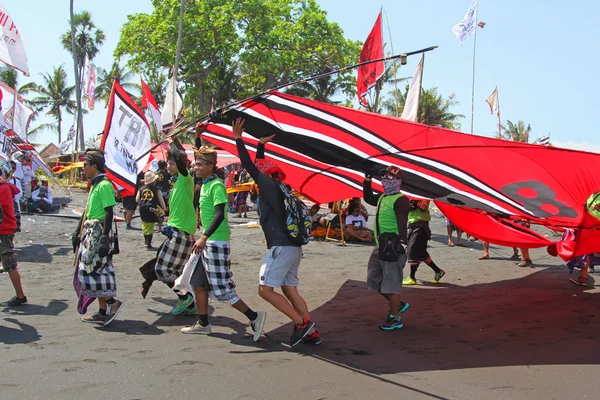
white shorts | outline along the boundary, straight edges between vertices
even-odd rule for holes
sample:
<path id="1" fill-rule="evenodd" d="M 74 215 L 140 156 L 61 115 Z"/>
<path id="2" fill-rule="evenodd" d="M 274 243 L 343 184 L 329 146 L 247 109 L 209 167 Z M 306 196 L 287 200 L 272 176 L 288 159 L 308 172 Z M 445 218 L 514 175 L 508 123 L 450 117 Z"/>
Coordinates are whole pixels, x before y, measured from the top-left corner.
<path id="1" fill-rule="evenodd" d="M 302 256 L 302 248 L 294 246 L 273 246 L 264 259 L 260 269 L 259 278 L 259 284 L 262 285 L 275 288 L 283 286 L 298 286 L 298 271 Z"/>

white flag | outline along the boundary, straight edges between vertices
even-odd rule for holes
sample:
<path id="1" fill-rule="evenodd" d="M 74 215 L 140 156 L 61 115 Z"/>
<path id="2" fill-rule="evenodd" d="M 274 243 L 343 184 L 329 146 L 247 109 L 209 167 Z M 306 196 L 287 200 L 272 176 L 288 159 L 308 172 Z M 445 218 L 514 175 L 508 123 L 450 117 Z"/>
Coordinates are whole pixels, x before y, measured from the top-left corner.
<path id="1" fill-rule="evenodd" d="M 177 89 L 177 84 L 175 78 L 175 74 L 173 74 L 168 84 L 166 94 L 165 101 L 163 109 L 161 116 L 161 122 L 163 129 L 170 129 L 173 124 L 177 125 L 180 119 L 180 113 L 182 109 L 183 105 L 183 99 L 181 95 Z M 173 120 L 173 115 L 175 115 L 175 123 Z"/>
<path id="2" fill-rule="evenodd" d="M 74 137 L 75 137 L 76 132 L 75 125 L 75 121 L 74 121 L 72 126 L 69 131 L 67 138 L 62 142 L 58 145 L 59 150 L 62 154 L 66 154 L 72 146 Z"/>
<path id="3" fill-rule="evenodd" d="M 84 91 L 84 95 L 87 100 L 87 105 L 89 110 L 94 110 L 94 105 L 96 98 L 95 94 L 96 80 L 96 74 L 95 67 L 87 57 L 86 58 L 85 65 L 84 69 L 85 69 Z"/>
<path id="4" fill-rule="evenodd" d="M 14 22 L 3 5 L 0 3 L 0 61 L 1 61 L 10 66 L 21 71 L 27 76 L 29 76 L 28 61 L 22 41 L 17 28 Z"/>
<path id="5" fill-rule="evenodd" d="M 475 31 L 477 18 L 478 0 L 474 0 L 472 5 L 465 16 L 461 22 L 457 24 L 452 28 L 452 32 L 456 35 L 459 47 L 462 46 L 463 42 Z"/>
<path id="6" fill-rule="evenodd" d="M 149 150 L 151 145 L 150 130 L 148 123 L 142 111 L 115 80 L 113 86 L 112 97 L 107 115 L 107 120 L 104 133 L 102 149 L 105 153 L 105 162 L 107 175 L 111 181 L 123 188 L 123 196 L 135 195 L 135 188 L 138 174 L 144 169 L 150 156 L 149 152 L 140 158 L 141 155 Z"/>
<path id="7" fill-rule="evenodd" d="M 14 114 L 13 121 L 13 125 L 12 129 L 23 141 L 27 142 L 27 135 L 28 127 L 30 122 L 33 117 L 34 111 L 28 107 L 25 106 L 21 101 L 17 100 L 15 103 L 13 112 Z"/>
<path id="8" fill-rule="evenodd" d="M 493 114 L 499 108 L 498 93 L 497 87 L 496 87 L 493 93 L 490 95 L 486 101 L 489 105 L 491 110 L 491 114 Z"/>
<path id="9" fill-rule="evenodd" d="M 412 80 L 405 102 L 404 108 L 402 114 L 400 118 L 417 122 L 419 103 L 420 94 L 421 88 L 421 81 L 423 65 L 423 57 L 418 65 Z"/>

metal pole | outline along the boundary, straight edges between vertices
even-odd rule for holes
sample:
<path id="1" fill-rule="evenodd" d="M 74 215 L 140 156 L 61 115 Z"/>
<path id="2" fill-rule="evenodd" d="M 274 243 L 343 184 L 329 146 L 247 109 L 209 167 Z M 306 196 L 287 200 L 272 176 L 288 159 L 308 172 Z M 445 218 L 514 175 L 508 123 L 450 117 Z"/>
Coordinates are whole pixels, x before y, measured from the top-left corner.
<path id="1" fill-rule="evenodd" d="M 474 97 L 475 77 L 475 73 L 476 51 L 476 42 L 477 30 L 478 16 L 478 12 L 477 15 L 475 22 L 475 28 L 473 52 L 472 78 L 472 101 L 471 120 L 470 133 L 473 134 L 474 130 Z"/>
<path id="2" fill-rule="evenodd" d="M 172 99 L 172 119 L 171 132 L 174 130 L 175 126 L 176 117 L 175 112 L 175 108 L 177 92 L 177 77 L 179 66 L 181 51 L 181 44 L 183 25 L 183 18 L 184 14 L 185 0 L 181 0 L 180 14 L 179 21 L 178 34 L 176 55 L 175 64 L 173 73 L 174 85 Z"/>
<path id="3" fill-rule="evenodd" d="M 71 34 L 72 53 L 73 57 L 74 67 L 75 80 L 76 102 L 77 107 L 76 114 L 77 112 L 76 135 L 76 144 L 75 149 L 79 148 L 83 150 L 83 141 L 80 136 L 81 130 L 81 98 L 80 83 L 77 52 L 75 36 L 74 13 L 74 0 L 70 0 L 70 12 Z"/>

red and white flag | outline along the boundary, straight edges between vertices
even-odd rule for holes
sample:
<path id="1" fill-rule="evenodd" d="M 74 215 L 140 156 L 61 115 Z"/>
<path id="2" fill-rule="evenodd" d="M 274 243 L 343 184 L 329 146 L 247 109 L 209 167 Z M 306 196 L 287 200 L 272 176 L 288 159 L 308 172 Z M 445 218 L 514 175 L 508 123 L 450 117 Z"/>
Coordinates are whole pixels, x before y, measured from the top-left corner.
<path id="1" fill-rule="evenodd" d="M 91 62 L 89 66 L 88 77 L 86 87 L 86 93 L 88 109 L 90 110 L 94 110 L 94 106 L 96 98 L 95 94 L 96 80 L 96 75 L 95 66 Z"/>
<path id="2" fill-rule="evenodd" d="M 163 127 L 161 119 L 161 115 L 159 111 L 157 103 L 152 94 L 148 86 L 145 81 L 141 78 L 142 92 L 142 108 L 146 108 L 150 110 L 151 115 L 157 130 L 157 132 L 161 132 L 163 129 Z"/>
<path id="3" fill-rule="evenodd" d="M 3 5 L 0 3 L 0 60 L 11 67 L 21 71 L 27 76 L 29 76 L 28 62 L 24 47 L 18 30 L 14 22 Z"/>
<path id="4" fill-rule="evenodd" d="M 368 103 L 366 97 L 368 90 L 374 86 L 378 80 L 385 72 L 385 65 L 384 61 L 379 61 L 358 67 L 357 90 L 358 97 L 360 105 L 367 107 Z M 381 14 L 380 12 L 374 26 L 363 46 L 361 51 L 360 58 L 361 63 L 366 61 L 379 59 L 383 58 L 382 30 L 381 19 Z"/>

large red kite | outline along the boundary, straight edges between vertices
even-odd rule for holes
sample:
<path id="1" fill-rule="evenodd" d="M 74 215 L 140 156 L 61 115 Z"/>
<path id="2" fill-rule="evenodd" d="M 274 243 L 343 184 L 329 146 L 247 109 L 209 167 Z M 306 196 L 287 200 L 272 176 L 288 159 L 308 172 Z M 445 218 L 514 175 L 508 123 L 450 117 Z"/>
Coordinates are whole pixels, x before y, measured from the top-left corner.
<path id="1" fill-rule="evenodd" d="M 362 178 L 365 173 L 374 174 L 391 164 L 400 167 L 404 173 L 403 189 L 408 196 L 432 199 L 439 203 L 460 207 L 452 221 L 469 232 L 473 213 L 491 217 L 476 220 L 482 223 L 496 224 L 500 220 L 522 220 L 557 228 L 600 229 L 600 221 L 586 211 L 585 203 L 592 193 L 600 192 L 599 154 L 506 141 L 461 133 L 437 127 L 432 127 L 391 117 L 314 101 L 276 92 L 272 92 L 235 106 L 211 121 L 204 138 L 237 155 L 231 132 L 231 124 L 238 116 L 247 120 L 244 139 L 251 152 L 260 137 L 276 134 L 273 144 L 267 145 L 266 156 L 281 164 L 292 187 L 318 202 L 323 203 L 362 194 Z M 489 237 L 491 242 L 524 247 L 523 236 L 514 234 L 503 238 Z M 529 247 L 546 246 L 538 235 L 527 233 Z"/>

